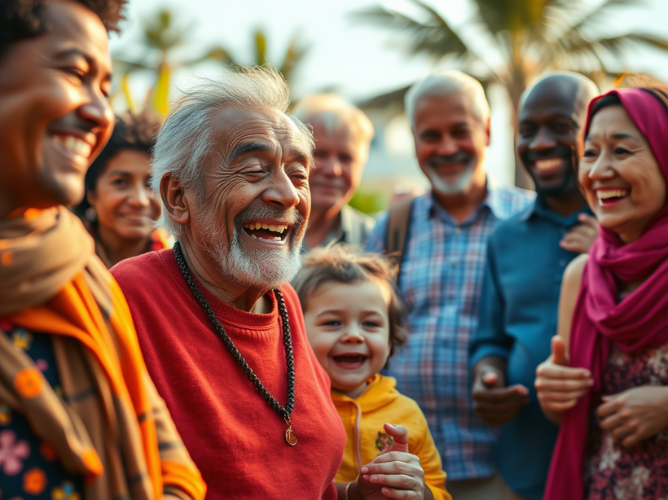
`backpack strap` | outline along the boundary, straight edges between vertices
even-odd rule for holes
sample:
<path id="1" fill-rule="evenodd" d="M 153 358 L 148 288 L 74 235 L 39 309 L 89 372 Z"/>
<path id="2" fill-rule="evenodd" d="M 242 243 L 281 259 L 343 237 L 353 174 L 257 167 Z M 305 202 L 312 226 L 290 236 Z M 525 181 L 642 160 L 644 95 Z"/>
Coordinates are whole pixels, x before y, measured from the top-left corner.
<path id="1" fill-rule="evenodd" d="M 395 262 L 398 268 L 397 275 L 397 282 L 398 282 L 402 263 L 404 259 L 411 217 L 415 196 L 407 196 L 394 202 L 389 209 L 388 223 L 386 232 L 385 251 L 386 255 Z"/>

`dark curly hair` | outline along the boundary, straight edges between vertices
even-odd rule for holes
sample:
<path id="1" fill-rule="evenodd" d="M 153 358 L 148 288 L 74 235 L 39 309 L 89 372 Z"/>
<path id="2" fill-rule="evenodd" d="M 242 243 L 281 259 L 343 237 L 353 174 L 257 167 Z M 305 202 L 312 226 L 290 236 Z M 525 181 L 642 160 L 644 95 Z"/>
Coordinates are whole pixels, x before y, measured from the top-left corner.
<path id="1" fill-rule="evenodd" d="M 35 37 L 41 35 L 49 29 L 47 22 L 44 18 L 44 8 L 50 0 L 0 0 L 0 58 L 4 55 L 12 44 L 24 39 Z M 119 31 L 118 23 L 124 19 L 123 10 L 128 0 L 75 0 L 80 4 L 94 12 L 101 20 L 107 31 Z"/>
<path id="2" fill-rule="evenodd" d="M 159 119 L 149 113 L 145 112 L 140 114 L 129 113 L 116 117 L 116 123 L 111 137 L 108 143 L 89 168 L 85 177 L 85 186 L 86 194 L 96 189 L 98 180 L 104 173 L 110 160 L 122 151 L 129 150 L 144 152 L 150 155 L 155 144 L 160 125 Z M 74 211 L 82 216 L 90 206 L 85 195 L 83 201 Z"/>

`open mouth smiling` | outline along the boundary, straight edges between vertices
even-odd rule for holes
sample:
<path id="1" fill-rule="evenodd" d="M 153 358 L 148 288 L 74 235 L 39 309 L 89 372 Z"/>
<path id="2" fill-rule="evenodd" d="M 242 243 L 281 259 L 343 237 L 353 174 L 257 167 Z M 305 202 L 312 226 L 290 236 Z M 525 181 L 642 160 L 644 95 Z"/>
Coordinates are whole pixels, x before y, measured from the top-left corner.
<path id="1" fill-rule="evenodd" d="M 620 201 L 629 195 L 629 189 L 623 188 L 608 188 L 606 189 L 597 189 L 595 192 L 600 205 L 603 206 L 611 205 L 615 204 Z"/>
<path id="2" fill-rule="evenodd" d="M 286 239 L 290 226 L 283 224 L 270 224 L 258 222 L 251 222 L 249 223 L 244 223 L 243 226 L 244 231 L 253 239 L 260 239 L 270 241 L 282 242 Z"/>
<path id="3" fill-rule="evenodd" d="M 332 356 L 332 358 L 337 365 L 342 368 L 353 369 L 358 368 L 363 365 L 368 358 L 368 356 L 360 354 L 344 354 L 340 355 Z"/>

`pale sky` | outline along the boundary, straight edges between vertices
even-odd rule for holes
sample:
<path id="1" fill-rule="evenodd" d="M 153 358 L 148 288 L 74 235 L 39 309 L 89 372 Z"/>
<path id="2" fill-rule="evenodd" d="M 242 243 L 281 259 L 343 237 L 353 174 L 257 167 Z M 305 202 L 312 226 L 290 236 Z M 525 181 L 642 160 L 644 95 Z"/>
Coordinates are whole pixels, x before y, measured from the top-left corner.
<path id="1" fill-rule="evenodd" d="M 260 26 L 267 33 L 270 56 L 277 65 L 276 57 L 282 55 L 291 37 L 297 32 L 309 50 L 297 73 L 292 92 L 298 97 L 325 89 L 335 91 L 352 100 L 359 100 L 412 83 L 429 72 L 434 67 L 432 62 L 420 57 L 410 57 L 401 50 L 402 37 L 375 26 L 364 25 L 351 19 L 350 13 L 361 8 L 380 4 L 401 9 L 409 8 L 406 0 L 130 0 L 129 19 L 121 36 L 113 36 L 111 44 L 112 53 L 116 51 L 134 55 L 137 51 L 141 18 L 148 16 L 164 5 L 176 13 L 180 22 L 193 24 L 192 39 L 183 51 L 190 57 L 201 55 L 209 46 L 221 44 L 243 63 L 250 62 L 254 44 L 252 39 L 254 30 Z M 605 27 L 605 35 L 622 34 L 632 30 L 640 30 L 665 35 L 668 22 L 668 0 L 638 0 L 633 7 L 617 7 Z M 502 184 L 511 181 L 507 165 L 512 159 L 512 138 L 509 134 L 507 107 L 500 96 L 495 103 L 492 97 L 493 139 L 489 169 L 497 172 Z M 456 27 L 465 27 L 464 33 L 480 52 L 494 58 L 495 47 L 476 36 L 467 21 L 472 13 L 470 0 L 431 0 L 432 4 Z M 650 48 L 627 53 L 619 63 L 621 69 L 650 72 L 668 81 L 668 57 Z M 214 76 L 219 69 L 206 66 L 183 71 L 174 80 L 178 87 L 187 87 L 196 75 Z M 131 81 L 135 94 L 144 96 L 148 81 L 139 77 Z M 402 157 L 410 158 L 410 141 L 398 141 L 407 145 Z M 584 0 L 584 5 L 597 5 L 601 0 Z"/>

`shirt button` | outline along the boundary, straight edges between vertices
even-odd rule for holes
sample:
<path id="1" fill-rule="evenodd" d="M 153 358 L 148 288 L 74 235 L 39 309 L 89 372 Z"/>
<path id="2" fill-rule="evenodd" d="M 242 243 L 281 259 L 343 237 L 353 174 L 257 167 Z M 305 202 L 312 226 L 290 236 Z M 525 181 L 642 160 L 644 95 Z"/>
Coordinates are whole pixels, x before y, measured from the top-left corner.
<path id="1" fill-rule="evenodd" d="M 441 385 L 443 386 L 447 386 L 448 384 L 447 378 L 446 380 L 445 378 L 441 380 Z"/>
<path id="2" fill-rule="evenodd" d="M 563 267 L 564 266 L 566 265 L 566 260 L 564 259 L 560 259 L 559 261 L 559 265 Z"/>
<path id="3" fill-rule="evenodd" d="M 568 233 L 566 232 L 568 232 L 566 228 L 561 228 L 561 234 L 564 235 Z"/>
<path id="4" fill-rule="evenodd" d="M 457 259 L 453 258 L 452 260 L 451 258 L 451 265 L 455 266 L 457 263 L 458 262 Z"/>
<path id="5" fill-rule="evenodd" d="M 456 226 L 454 231 L 456 235 L 461 233 L 461 228 L 458 226 Z"/>

